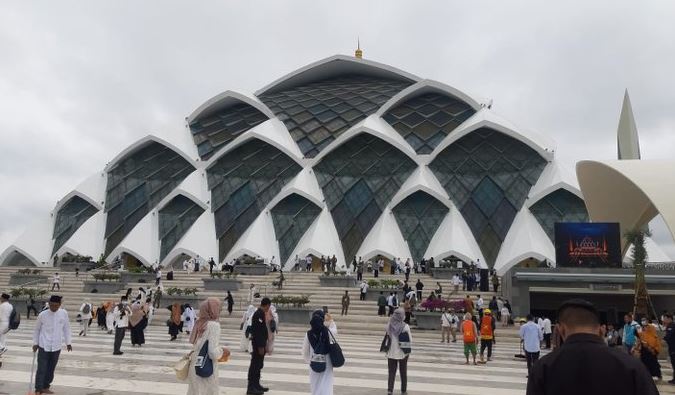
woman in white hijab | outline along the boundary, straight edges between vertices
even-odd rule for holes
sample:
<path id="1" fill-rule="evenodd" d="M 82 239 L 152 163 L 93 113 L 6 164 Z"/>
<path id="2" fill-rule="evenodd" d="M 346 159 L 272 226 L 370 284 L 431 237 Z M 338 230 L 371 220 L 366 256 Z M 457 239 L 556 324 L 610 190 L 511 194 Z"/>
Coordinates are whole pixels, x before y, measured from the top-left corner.
<path id="1" fill-rule="evenodd" d="M 251 347 L 250 340 L 246 337 L 247 328 L 251 326 L 252 317 L 256 310 L 256 308 L 251 304 L 247 309 L 244 314 L 242 318 L 241 327 L 241 332 L 240 349 L 244 352 L 252 352 Z"/>

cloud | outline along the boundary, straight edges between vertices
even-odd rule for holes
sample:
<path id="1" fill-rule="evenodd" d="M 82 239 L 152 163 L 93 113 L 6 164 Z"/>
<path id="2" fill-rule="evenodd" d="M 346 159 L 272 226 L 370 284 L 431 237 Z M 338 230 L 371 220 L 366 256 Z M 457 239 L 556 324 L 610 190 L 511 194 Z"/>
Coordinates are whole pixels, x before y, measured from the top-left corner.
<path id="1" fill-rule="evenodd" d="M 122 149 L 150 132 L 163 136 L 184 132 L 182 119 L 209 97 L 228 89 L 252 92 L 284 74 L 313 61 L 337 53 L 352 54 L 358 36 L 367 58 L 386 63 L 423 77 L 436 79 L 482 97 L 494 98 L 494 109 L 520 126 L 551 136 L 558 142 L 558 156 L 570 162 L 584 158 L 606 159 L 615 158 L 615 135 L 624 88 L 629 89 L 646 159 L 671 157 L 675 141 L 674 127 L 675 83 L 671 73 L 675 66 L 674 4 L 620 1 L 516 2 L 352 1 L 331 2 L 298 0 L 203 2 L 157 1 L 136 2 L 6 2 L 0 5 L 0 103 L 0 208 L 0 250 L 27 224 L 53 207 L 56 201 L 91 173 L 99 170 Z"/>

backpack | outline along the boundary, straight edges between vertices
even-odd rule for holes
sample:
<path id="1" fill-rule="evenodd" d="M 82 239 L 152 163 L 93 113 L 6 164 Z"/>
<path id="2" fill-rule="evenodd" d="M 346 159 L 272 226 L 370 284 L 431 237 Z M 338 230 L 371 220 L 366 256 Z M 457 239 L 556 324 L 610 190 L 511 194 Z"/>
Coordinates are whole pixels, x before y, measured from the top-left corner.
<path id="1" fill-rule="evenodd" d="M 399 334 L 399 345 L 403 353 L 407 355 L 411 353 L 412 349 L 411 348 L 410 336 L 408 332 L 404 331 Z"/>
<path id="2" fill-rule="evenodd" d="M 467 320 L 466 320 L 462 323 L 463 335 L 463 340 L 465 344 L 471 344 L 476 342 L 476 339 L 475 334 L 473 329 L 474 325 L 473 321 Z"/>
<path id="3" fill-rule="evenodd" d="M 482 318 L 482 320 L 480 330 L 480 334 L 482 339 L 484 339 L 489 340 L 493 338 L 492 321 L 492 317 L 487 315 Z"/>
<path id="4" fill-rule="evenodd" d="M 89 304 L 85 304 L 83 308 L 82 313 L 85 315 L 90 313 L 91 311 L 91 305 Z"/>
<path id="5" fill-rule="evenodd" d="M 17 330 L 20 324 L 20 316 L 17 312 L 15 307 L 12 304 L 12 312 L 10 313 L 9 322 L 9 329 L 11 330 Z"/>

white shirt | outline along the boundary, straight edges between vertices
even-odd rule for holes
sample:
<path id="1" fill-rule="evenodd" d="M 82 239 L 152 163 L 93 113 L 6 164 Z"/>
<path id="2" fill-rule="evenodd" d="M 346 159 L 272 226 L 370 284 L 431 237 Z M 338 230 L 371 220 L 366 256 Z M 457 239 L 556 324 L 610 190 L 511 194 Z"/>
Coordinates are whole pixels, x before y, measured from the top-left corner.
<path id="1" fill-rule="evenodd" d="M 54 275 L 53 278 L 52 283 L 60 283 L 60 276 L 58 275 Z"/>
<path id="2" fill-rule="evenodd" d="M 10 317 L 13 307 L 9 302 L 4 302 L 0 304 L 0 334 L 8 330 Z"/>
<path id="3" fill-rule="evenodd" d="M 482 297 L 478 299 L 476 303 L 476 307 L 479 309 L 481 309 L 484 303 L 484 302 L 482 298 Z"/>
<path id="4" fill-rule="evenodd" d="M 361 283 L 360 287 L 361 293 L 367 293 L 368 287 L 369 287 L 367 283 Z"/>
<path id="5" fill-rule="evenodd" d="M 546 334 L 551 334 L 552 332 L 551 322 L 550 319 L 547 318 L 543 320 L 543 333 Z"/>
<path id="6" fill-rule="evenodd" d="M 66 346 L 71 344 L 71 331 L 67 311 L 61 308 L 57 311 L 53 313 L 50 309 L 39 313 L 33 335 L 33 345 L 37 345 L 41 348 L 48 352 L 52 352 L 61 350 L 65 342 Z"/>
<path id="7" fill-rule="evenodd" d="M 125 305 L 126 315 L 125 313 L 122 317 L 121 312 L 123 312 L 119 309 L 119 305 L 115 306 L 114 310 L 113 311 L 113 315 L 115 322 L 115 327 L 118 328 L 127 328 L 128 326 L 128 318 L 131 313 L 131 311 L 129 305 L 127 305 L 129 304 Z"/>
<path id="8" fill-rule="evenodd" d="M 461 281 L 459 277 L 460 276 L 454 275 L 452 279 L 452 282 L 453 286 L 459 286 L 461 283 Z"/>

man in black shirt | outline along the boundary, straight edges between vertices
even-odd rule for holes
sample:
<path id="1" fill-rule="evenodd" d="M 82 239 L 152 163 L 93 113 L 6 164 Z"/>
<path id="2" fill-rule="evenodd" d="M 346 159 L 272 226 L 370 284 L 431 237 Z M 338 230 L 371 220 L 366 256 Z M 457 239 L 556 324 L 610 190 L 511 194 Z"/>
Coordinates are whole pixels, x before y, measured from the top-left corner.
<path id="1" fill-rule="evenodd" d="M 527 387 L 527 395 L 556 395 L 560 394 L 591 395 L 609 394 L 616 395 L 658 395 L 658 391 L 649 373 L 639 359 L 633 357 L 614 348 L 609 348 L 600 336 L 600 325 L 597 311 L 591 303 L 580 299 L 575 299 L 563 303 L 558 312 L 558 325 L 564 344 L 535 363 L 529 376 Z"/>
<path id="2" fill-rule="evenodd" d="M 673 315 L 667 313 L 663 315 L 663 322 L 665 327 L 666 327 L 665 331 L 666 333 L 664 339 L 668 346 L 668 350 L 672 367 L 673 367 L 673 379 L 668 382 L 671 384 L 675 384 L 675 325 L 673 322 Z"/>
<path id="3" fill-rule="evenodd" d="M 268 337 L 267 327 L 265 320 L 265 313 L 269 310 L 271 303 L 270 299 L 266 297 L 261 300 L 260 306 L 253 315 L 252 320 L 250 337 L 252 345 L 251 359 L 248 374 L 248 382 L 247 395 L 261 395 L 269 389 L 260 385 L 261 370 L 264 364 L 264 359 Z"/>

